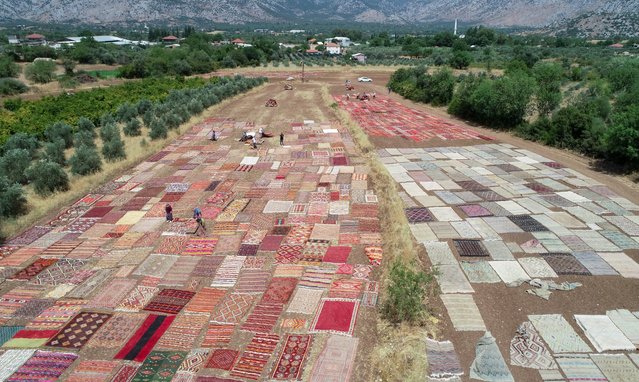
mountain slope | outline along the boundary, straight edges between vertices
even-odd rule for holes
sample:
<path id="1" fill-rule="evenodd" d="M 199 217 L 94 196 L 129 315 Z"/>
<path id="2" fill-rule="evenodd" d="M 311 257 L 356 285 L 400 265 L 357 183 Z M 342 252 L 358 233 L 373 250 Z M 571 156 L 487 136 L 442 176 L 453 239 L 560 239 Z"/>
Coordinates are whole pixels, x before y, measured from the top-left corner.
<path id="1" fill-rule="evenodd" d="M 213 0 L 122 0 L 114 2 L 99 0 L 0 0 L 0 20 L 23 19 L 42 22 L 73 22 L 106 23 L 132 21 L 160 21 L 182 19 L 206 19 L 214 22 L 235 23 L 269 21 L 342 21 L 404 23 L 448 21 L 456 18 L 466 23 L 479 23 L 496 26 L 543 26 L 579 17 L 584 14 L 601 12 L 612 16 L 638 12 L 639 0 L 422 0 Z"/>

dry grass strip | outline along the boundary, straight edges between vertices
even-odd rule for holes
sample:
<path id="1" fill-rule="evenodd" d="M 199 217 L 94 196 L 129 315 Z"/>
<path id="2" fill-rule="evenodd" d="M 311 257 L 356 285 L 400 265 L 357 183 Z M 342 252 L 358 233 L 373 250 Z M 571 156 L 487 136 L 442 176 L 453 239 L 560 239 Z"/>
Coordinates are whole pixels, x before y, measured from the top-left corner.
<path id="1" fill-rule="evenodd" d="M 397 259 L 413 270 L 425 270 L 424 264 L 419 256 L 420 249 L 413 239 L 404 211 L 402 202 L 398 194 L 395 182 L 383 165 L 377 158 L 375 148 L 362 128 L 355 123 L 345 111 L 333 107 L 339 122 L 349 131 L 371 170 L 370 174 L 379 203 L 379 215 L 382 230 L 384 255 L 381 279 L 381 300 L 383 301 L 386 288 L 389 282 L 390 265 Z M 372 352 L 366 351 L 370 353 L 370 361 L 373 365 L 374 379 L 382 381 L 423 381 L 427 373 L 428 366 L 424 339 L 430 334 L 432 336 L 436 331 L 436 320 L 426 322 L 423 326 L 413 326 L 404 324 L 397 326 L 391 325 L 378 314 L 377 325 L 378 340 Z M 326 85 L 322 89 L 322 97 L 329 106 L 334 103 Z"/>

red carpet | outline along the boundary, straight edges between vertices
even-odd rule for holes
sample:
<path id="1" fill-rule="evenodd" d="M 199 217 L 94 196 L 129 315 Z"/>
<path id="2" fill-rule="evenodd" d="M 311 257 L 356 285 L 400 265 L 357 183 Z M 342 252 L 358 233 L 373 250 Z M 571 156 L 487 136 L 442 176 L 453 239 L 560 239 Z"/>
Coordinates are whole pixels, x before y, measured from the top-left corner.
<path id="1" fill-rule="evenodd" d="M 356 319 L 359 302 L 356 300 L 334 299 L 323 299 L 319 311 L 312 326 L 312 332 L 327 332 L 352 335 Z"/>

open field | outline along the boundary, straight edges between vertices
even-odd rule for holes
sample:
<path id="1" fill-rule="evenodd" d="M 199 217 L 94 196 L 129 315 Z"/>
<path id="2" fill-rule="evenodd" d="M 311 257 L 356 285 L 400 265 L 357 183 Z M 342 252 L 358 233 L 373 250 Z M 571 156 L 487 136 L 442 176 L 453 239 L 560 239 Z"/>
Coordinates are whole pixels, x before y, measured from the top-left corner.
<path id="1" fill-rule="evenodd" d="M 442 354 L 429 345 L 431 374 L 445 369 L 467 381 L 476 355 L 474 346 L 487 329 L 496 338 L 496 346 L 486 348 L 493 360 L 503 357 L 504 363 L 476 362 L 478 373 L 511 374 L 517 382 L 542 380 L 534 366 L 548 368 L 558 381 L 585 372 L 590 379 L 639 374 L 636 351 L 639 304 L 639 193 L 628 181 L 592 171 L 584 158 L 453 120 L 441 110 L 408 102 L 386 92 L 385 84 L 392 69 L 309 70 L 306 84 L 295 79 L 293 91 L 282 90 L 285 78 L 299 71 L 270 70 L 271 83 L 205 111 L 203 117 L 181 130 L 183 134 L 148 158 L 109 173 L 112 180 L 69 200 L 57 200 L 58 211 L 0 247 L 0 343 L 0 363 L 7 366 L 6 377 L 35 378 L 34 365 L 44 359 L 55 363 L 63 380 L 128 380 L 170 380 L 207 381 L 295 380 L 327 381 L 424 380 L 426 336 L 453 341 L 447 364 L 438 363 Z M 387 329 L 378 315 L 389 259 L 400 255 L 426 269 L 436 266 L 440 296 L 429 296 L 433 327 Z M 526 290 L 540 291 L 525 282 L 531 278 L 583 284 L 570 291 L 554 291 L 548 301 Z M 373 84 L 354 83 L 357 92 L 377 92 L 375 101 L 345 100 L 344 81 L 363 75 L 373 78 Z M 511 353 L 510 343 L 525 320 L 537 349 Z M 414 365 L 415 369 L 384 373 L 379 354 L 396 351 L 397 360 Z M 262 129 L 273 134 L 255 149 L 237 140 L 243 133 Z M 598 334 L 593 319 L 623 328 L 612 337 Z M 194 207 L 201 207 L 206 229 L 199 229 L 191 217 Z M 165 222 L 164 205 L 172 204 L 174 222 Z M 265 108 L 267 98 L 276 98 L 279 107 Z M 222 137 L 215 143 L 208 139 L 213 129 Z M 230 71 L 260 74 L 259 69 Z M 510 287 L 505 284 L 521 280 L 525 284 Z M 614 358 L 597 355 L 614 351 Z"/>

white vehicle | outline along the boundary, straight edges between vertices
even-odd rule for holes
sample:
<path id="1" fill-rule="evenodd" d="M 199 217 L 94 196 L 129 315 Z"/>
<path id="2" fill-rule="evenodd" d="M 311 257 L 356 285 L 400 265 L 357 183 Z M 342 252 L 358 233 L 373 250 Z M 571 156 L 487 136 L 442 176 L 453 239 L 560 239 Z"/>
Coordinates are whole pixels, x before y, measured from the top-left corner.
<path id="1" fill-rule="evenodd" d="M 358 80 L 358 82 L 372 82 L 373 80 L 371 78 L 367 77 L 359 77 Z"/>

